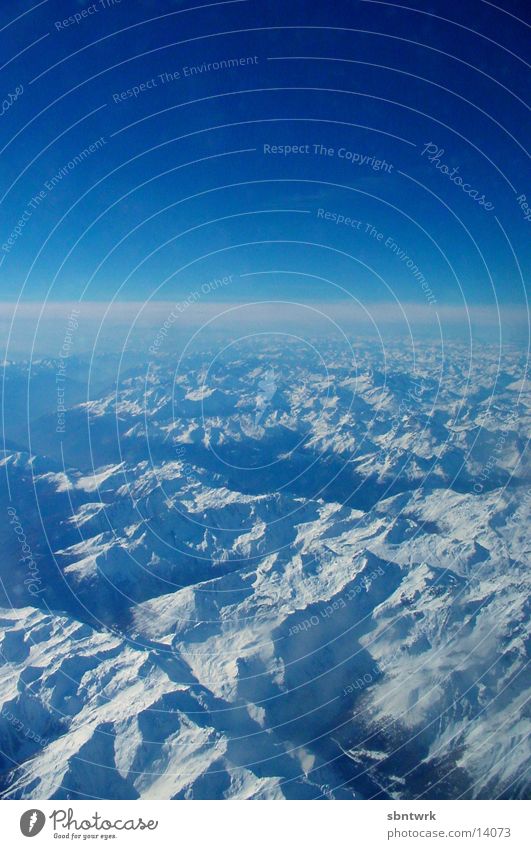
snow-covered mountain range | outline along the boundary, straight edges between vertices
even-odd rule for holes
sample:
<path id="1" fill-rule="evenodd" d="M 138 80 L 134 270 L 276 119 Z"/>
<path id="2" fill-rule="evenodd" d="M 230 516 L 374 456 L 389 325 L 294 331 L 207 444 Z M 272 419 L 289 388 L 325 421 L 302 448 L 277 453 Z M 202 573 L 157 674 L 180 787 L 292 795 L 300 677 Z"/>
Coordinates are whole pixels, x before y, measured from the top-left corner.
<path id="1" fill-rule="evenodd" d="M 162 354 L 146 365 L 140 357 L 70 360 L 59 397 L 53 360 L 4 364 L 4 448 L 0 469 L 1 528 L 0 757 L 1 791 L 7 798 L 514 798 L 528 795 L 529 676 L 526 669 L 529 641 L 529 477 L 530 387 L 519 351 L 459 346 L 410 348 L 399 342 L 382 350 L 368 341 L 295 343 L 282 341 L 230 344 L 222 355 L 206 350 L 177 359 Z"/>

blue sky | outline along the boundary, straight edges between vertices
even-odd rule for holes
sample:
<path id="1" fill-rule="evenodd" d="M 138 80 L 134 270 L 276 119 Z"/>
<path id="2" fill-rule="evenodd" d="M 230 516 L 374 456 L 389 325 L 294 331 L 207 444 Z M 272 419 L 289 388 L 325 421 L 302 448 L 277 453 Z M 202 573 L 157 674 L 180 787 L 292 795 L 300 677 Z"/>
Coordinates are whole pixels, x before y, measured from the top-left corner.
<path id="1" fill-rule="evenodd" d="M 504 3 L 505 13 L 480 0 L 453 6 L 436 1 L 416 12 L 396 4 L 365 2 L 231 2 L 183 12 L 195 3 L 143 2 L 49 3 L 16 2 L 2 9 L 2 96 L 8 105 L 1 118 L 2 165 L 1 266 L 2 301 L 55 301 L 178 301 L 203 282 L 232 274 L 231 285 L 209 293 L 209 299 L 235 302 L 273 298 L 323 302 L 352 296 L 362 303 L 405 303 L 436 307 L 511 305 L 526 310 L 520 271 L 528 265 L 529 222 L 517 197 L 529 191 L 526 144 L 526 27 L 516 19 L 525 15 L 523 3 Z"/>

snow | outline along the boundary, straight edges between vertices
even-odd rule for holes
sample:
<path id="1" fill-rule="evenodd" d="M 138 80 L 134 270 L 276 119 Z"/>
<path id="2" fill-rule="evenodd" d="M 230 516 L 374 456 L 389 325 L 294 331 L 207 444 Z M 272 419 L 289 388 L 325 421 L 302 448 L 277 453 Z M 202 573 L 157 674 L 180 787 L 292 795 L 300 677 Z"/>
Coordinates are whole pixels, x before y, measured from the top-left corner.
<path id="1" fill-rule="evenodd" d="M 175 382 L 173 361 L 161 358 L 148 385 L 141 372 L 67 413 L 73 420 L 89 411 L 100 437 L 89 447 L 74 427 L 64 434 L 65 468 L 51 429 L 39 423 L 31 451 L 5 452 L 0 461 L 9 478 L 11 498 L 2 484 L 3 507 L 15 505 L 43 585 L 37 598 L 28 591 L 19 542 L 9 522 L 4 522 L 0 659 L 2 794 L 8 798 L 354 798 L 468 797 L 524 796 L 529 719 L 526 713 L 529 569 L 529 464 L 524 451 L 531 420 L 517 353 L 479 350 L 466 397 L 455 379 L 469 366 L 466 350 L 448 347 L 443 364 L 429 346 L 417 351 L 415 381 L 424 391 L 413 393 L 409 355 L 397 343 L 387 372 L 370 346 L 357 352 L 357 374 L 346 354 L 329 346 L 329 378 L 290 349 L 282 350 L 284 369 L 275 371 L 275 391 L 257 405 L 261 382 L 280 352 L 256 349 L 249 368 L 242 350 L 205 386 L 204 358 L 191 356 Z M 260 428 L 242 426 L 253 422 L 260 409 Z M 113 444 L 118 426 L 120 452 Z"/>

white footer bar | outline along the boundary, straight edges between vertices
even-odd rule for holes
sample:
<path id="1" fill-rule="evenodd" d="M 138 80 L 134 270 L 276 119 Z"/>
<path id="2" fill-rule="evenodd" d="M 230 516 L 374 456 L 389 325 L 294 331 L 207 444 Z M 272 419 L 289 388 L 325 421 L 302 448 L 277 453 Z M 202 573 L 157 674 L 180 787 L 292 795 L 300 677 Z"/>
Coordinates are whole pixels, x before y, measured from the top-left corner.
<path id="1" fill-rule="evenodd" d="M 2 843 L 7 847 L 35 845 L 35 847 L 85 845 L 128 847 L 196 847 L 227 846 L 231 849 L 273 849 L 296 846 L 306 849 L 357 848 L 449 846 L 494 846 L 521 849 L 531 845 L 529 801 L 398 801 L 303 801 L 297 802 L 199 801 L 188 802 L 144 801 L 40 801 L 33 803 L 22 801 L 4 801 L 2 805 Z M 28 844 L 33 836 L 36 844 Z"/>

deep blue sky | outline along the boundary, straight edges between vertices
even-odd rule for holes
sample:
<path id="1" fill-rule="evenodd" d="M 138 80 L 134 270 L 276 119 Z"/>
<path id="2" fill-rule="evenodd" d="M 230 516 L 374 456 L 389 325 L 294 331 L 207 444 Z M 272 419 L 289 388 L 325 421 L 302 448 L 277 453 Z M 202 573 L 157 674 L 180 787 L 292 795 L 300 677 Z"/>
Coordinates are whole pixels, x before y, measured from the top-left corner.
<path id="1" fill-rule="evenodd" d="M 516 262 L 501 227 L 506 231 L 521 266 L 526 267 L 529 226 L 516 199 L 523 192 L 530 200 L 525 98 L 529 82 L 526 47 L 529 29 L 515 18 L 525 16 L 524 3 L 503 2 L 505 13 L 482 1 L 419 3 L 422 14 L 395 4 L 364 2 L 233 2 L 176 14 L 194 3 L 130 0 L 113 3 L 44 2 L 14 22 L 33 5 L 30 0 L 2 5 L 2 99 L 22 86 L 24 90 L 1 118 L 1 244 L 5 245 L 26 210 L 23 230 L 2 255 L 2 300 L 65 300 L 110 298 L 179 300 L 198 282 L 233 273 L 235 280 L 216 297 L 232 300 L 272 297 L 325 300 L 340 296 L 331 284 L 303 276 L 310 273 L 333 281 L 364 302 L 387 301 L 391 296 L 380 275 L 403 302 L 427 303 L 425 294 L 404 262 L 385 243 L 389 237 L 411 258 L 429 283 L 438 305 L 495 303 L 525 305 Z M 445 151 L 438 159 L 495 207 L 491 211 L 478 204 L 421 154 L 428 142 Z M 183 67 L 256 56 L 254 63 L 184 78 Z M 105 141 L 49 191 L 45 183 L 101 136 Z M 340 148 L 392 164 L 390 172 L 356 164 L 338 156 Z M 309 154 L 264 155 L 263 145 L 309 145 Z M 317 218 L 319 207 L 361 221 L 357 229 Z M 148 90 L 115 103 L 113 96 L 153 79 Z M 93 13 L 67 26 L 55 24 L 90 7 Z M 314 143 L 333 149 L 333 156 L 314 155 Z M 182 77 L 162 83 L 158 75 L 179 71 Z M 31 198 L 45 189 L 41 204 L 31 209 Z M 244 274 L 278 270 L 289 273 L 240 277 Z M 366 233 L 370 222 L 382 238 Z"/>

